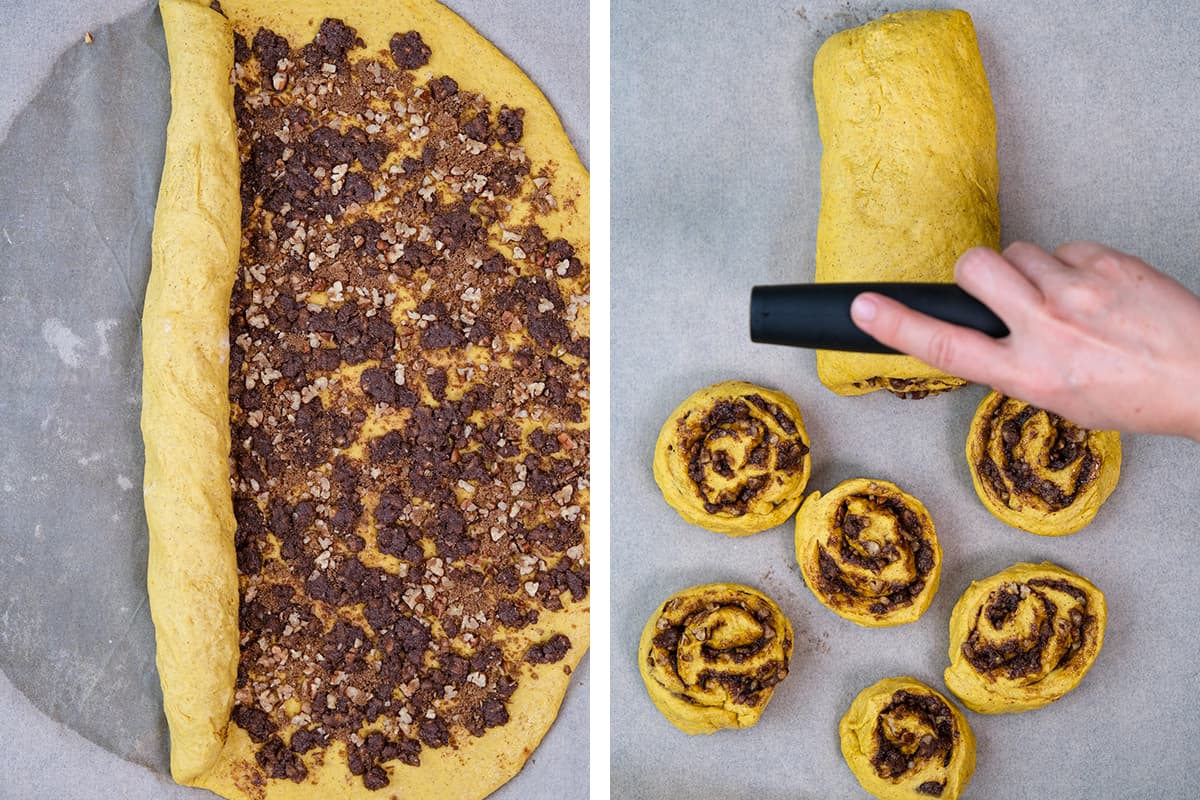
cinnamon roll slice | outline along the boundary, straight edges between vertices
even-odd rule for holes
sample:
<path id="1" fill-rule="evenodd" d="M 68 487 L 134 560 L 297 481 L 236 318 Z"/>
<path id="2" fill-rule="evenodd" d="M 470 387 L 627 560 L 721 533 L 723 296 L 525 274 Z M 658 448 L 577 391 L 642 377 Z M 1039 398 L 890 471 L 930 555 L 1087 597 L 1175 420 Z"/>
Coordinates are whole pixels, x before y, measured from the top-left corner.
<path id="1" fill-rule="evenodd" d="M 1073 533 L 1088 525 L 1117 485 L 1121 462 L 1120 438 L 1118 432 L 1085 430 L 1055 414 L 991 391 L 978 406 L 967 437 L 966 452 L 974 486 L 983 504 L 1001 521 L 1034 534 L 1055 536 Z"/>
<path id="2" fill-rule="evenodd" d="M 975 738 L 962 713 L 940 693 L 912 677 L 896 677 L 882 680 L 862 691 L 855 699 L 839 725 L 842 754 L 865 791 L 882 800 L 927 800 L 931 798 L 954 800 L 961 795 L 971 778 L 975 767 Z"/>
<path id="3" fill-rule="evenodd" d="M 1102 646 L 1107 613 L 1104 595 L 1091 582 L 1050 562 L 1038 564 L 1019 563 L 987 579 L 974 582 L 954 606 L 950 622 L 950 665 L 943 674 L 947 686 L 968 708 L 980 713 L 1006 713 L 1026 711 L 1048 705 L 1076 687 L 1095 661 Z"/>
<path id="4" fill-rule="evenodd" d="M 786 677 L 794 641 L 791 625 L 775 602 L 757 590 L 737 584 L 714 583 L 686 588 L 667 599 L 648 620 L 641 637 L 638 654 L 639 669 L 651 699 L 668 721 L 687 734 L 711 733 L 722 728 L 743 728 L 755 725 L 770 699 L 776 685 Z"/>
<path id="5" fill-rule="evenodd" d="M 804 501 L 796 518 L 795 551 L 806 584 L 821 603 L 839 615 L 858 624 L 871 627 L 893 626 L 917 620 L 928 607 L 938 587 L 942 555 L 931 516 L 921 502 L 889 481 L 854 479 L 841 483 L 826 495 L 815 492 Z"/>
<path id="6" fill-rule="evenodd" d="M 727 381 L 693 393 L 670 415 L 657 438 L 653 466 L 654 477 L 667 502 L 687 521 L 707 529 L 735 536 L 749 535 L 784 523 L 800 504 L 811 467 L 808 438 L 797 403 L 783 393 L 740 381 Z"/>

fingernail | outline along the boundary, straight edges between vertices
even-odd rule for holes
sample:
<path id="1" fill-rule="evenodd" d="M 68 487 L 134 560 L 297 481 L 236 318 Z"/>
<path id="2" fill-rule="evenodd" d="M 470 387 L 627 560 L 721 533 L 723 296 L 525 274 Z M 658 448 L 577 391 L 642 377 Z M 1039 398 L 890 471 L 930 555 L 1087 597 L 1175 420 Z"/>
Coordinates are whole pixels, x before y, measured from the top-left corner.
<path id="1" fill-rule="evenodd" d="M 956 281 L 962 278 L 966 277 L 968 281 L 973 281 L 977 282 L 987 280 L 990 273 L 989 265 L 996 252 L 983 247 L 973 247 L 964 252 L 955 263 L 954 273 Z"/>
<path id="2" fill-rule="evenodd" d="M 873 299 L 864 295 L 858 295 L 852 302 L 850 309 L 851 316 L 855 321 L 870 322 L 876 317 L 877 311 L 877 304 Z"/>

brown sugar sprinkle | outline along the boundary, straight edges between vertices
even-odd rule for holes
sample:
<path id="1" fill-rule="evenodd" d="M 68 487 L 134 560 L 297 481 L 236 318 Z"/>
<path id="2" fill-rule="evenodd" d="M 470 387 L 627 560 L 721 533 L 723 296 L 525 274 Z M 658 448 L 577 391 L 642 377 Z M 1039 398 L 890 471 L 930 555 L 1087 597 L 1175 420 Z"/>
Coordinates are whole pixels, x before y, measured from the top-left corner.
<path id="1" fill-rule="evenodd" d="M 554 207 L 552 168 L 531 164 L 521 145 L 525 111 L 491 104 L 447 75 L 421 83 L 410 71 L 427 63 L 431 52 L 417 31 L 398 32 L 378 58 L 348 58 L 363 43 L 352 27 L 327 18 L 312 42 L 299 46 L 266 29 L 235 38 L 235 97 L 242 160 L 243 244 L 230 310 L 233 485 L 241 595 L 241 654 L 233 719 L 255 742 L 257 764 L 265 776 L 303 781 L 318 751 L 335 741 L 346 742 L 350 769 L 371 790 L 389 785 L 388 762 L 418 765 L 425 749 L 457 746 L 505 723 L 523 664 L 553 664 L 565 659 L 572 643 L 564 634 L 504 648 L 506 637 L 587 596 L 588 340 L 574 322 L 588 303 L 587 268 L 570 242 L 545 236 L 534 212 Z"/>

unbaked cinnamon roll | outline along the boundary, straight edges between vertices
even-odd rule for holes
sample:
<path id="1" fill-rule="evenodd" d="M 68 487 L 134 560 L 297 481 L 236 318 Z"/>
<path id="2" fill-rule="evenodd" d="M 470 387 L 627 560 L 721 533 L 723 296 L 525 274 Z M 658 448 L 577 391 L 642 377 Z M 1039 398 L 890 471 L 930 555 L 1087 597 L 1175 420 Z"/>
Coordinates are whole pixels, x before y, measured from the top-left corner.
<path id="1" fill-rule="evenodd" d="M 881 800 L 924 800 L 931 798 L 956 800 L 970 781 L 975 765 L 975 739 L 962 713 L 940 693 L 912 677 L 897 677 L 882 680 L 862 691 L 840 722 L 839 729 L 843 757 L 865 790 Z"/>
<path id="2" fill-rule="evenodd" d="M 1029 532 L 1051 536 L 1073 533 L 1089 524 L 1117 484 L 1122 460 L 1119 433 L 1083 429 L 1057 415 L 991 391 L 979 405 L 967 436 L 966 453 L 975 489 L 983 504 L 1001 521 Z"/>
<path id="3" fill-rule="evenodd" d="M 1039 564 L 1019 563 L 984 580 L 974 582 L 953 607 L 950 624 L 950 665 L 944 672 L 946 685 L 968 708 L 980 713 L 1022 712 L 1048 705 L 1076 687 L 1091 667 L 1102 647 L 1107 613 L 1104 595 L 1090 581 L 1048 562 Z"/>
<path id="4" fill-rule="evenodd" d="M 743 728 L 755 725 L 771 697 L 775 686 L 786 677 L 793 646 L 792 626 L 774 601 L 750 587 L 725 583 L 715 583 L 690 587 L 668 598 L 653 614 L 643 630 L 638 653 L 639 670 L 652 701 L 671 724 L 688 734 L 710 733 L 723 728 Z"/>
<path id="5" fill-rule="evenodd" d="M 839 615 L 860 625 L 873 627 L 890 626 L 915 621 L 928 607 L 938 587 L 942 555 L 931 517 L 922 503 L 889 481 L 854 479 L 841 483 L 823 497 L 818 491 L 804 501 L 796 518 L 795 551 L 806 584 L 821 603 Z"/>
<path id="6" fill-rule="evenodd" d="M 712 385 L 689 396 L 668 418 L 657 439 L 653 465 L 654 477 L 667 502 L 688 522 L 732 536 L 748 535 L 786 522 L 799 504 L 810 473 L 809 444 L 799 408 L 788 395 L 743 381 L 730 381 Z"/>

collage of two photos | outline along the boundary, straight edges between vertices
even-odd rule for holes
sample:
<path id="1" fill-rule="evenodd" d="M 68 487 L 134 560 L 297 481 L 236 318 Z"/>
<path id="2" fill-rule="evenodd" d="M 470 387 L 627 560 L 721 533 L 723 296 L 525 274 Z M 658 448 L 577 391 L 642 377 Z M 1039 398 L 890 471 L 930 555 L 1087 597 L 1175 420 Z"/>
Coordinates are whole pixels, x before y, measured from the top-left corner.
<path id="1" fill-rule="evenodd" d="M 15 744 L 0 798 L 646 798 L 1190 798 L 1195 716 L 1188 536 L 1200 507 L 1194 469 L 1200 437 L 1199 278 L 1192 10 L 1174 5 L 832 3 L 480 2 L 473 0 L 90 0 L 83 4 L 17 2 L 0 37 L 0 195 L 5 451 L 0 467 L 0 733 Z"/>

